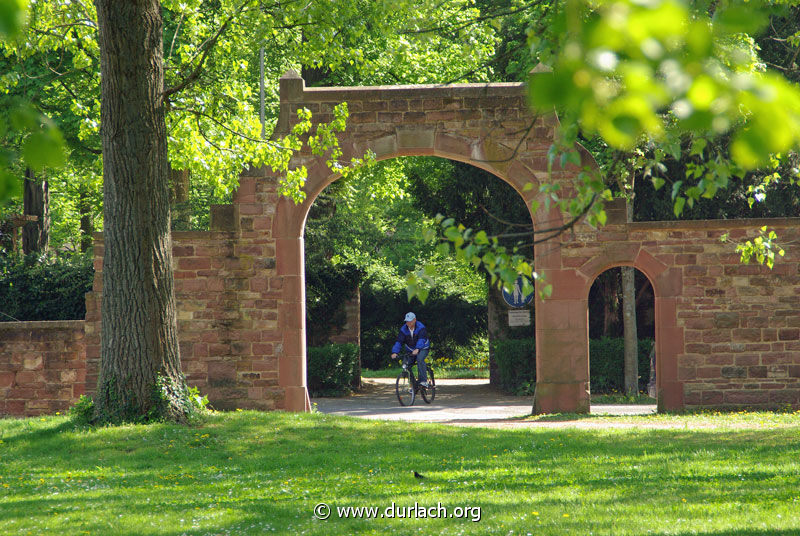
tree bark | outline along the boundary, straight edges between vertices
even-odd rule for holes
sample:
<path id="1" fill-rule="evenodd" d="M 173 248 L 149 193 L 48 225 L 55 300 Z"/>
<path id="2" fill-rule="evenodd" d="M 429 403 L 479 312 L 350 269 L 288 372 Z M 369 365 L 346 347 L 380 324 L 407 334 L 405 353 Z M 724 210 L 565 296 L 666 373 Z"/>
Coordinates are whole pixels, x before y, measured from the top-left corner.
<path id="1" fill-rule="evenodd" d="M 172 216 L 172 229 L 182 231 L 189 230 L 191 226 L 190 217 L 191 210 L 189 204 L 190 176 L 190 170 L 173 169 L 170 165 L 169 169 L 171 190 L 170 191 L 170 201 Z"/>
<path id="2" fill-rule="evenodd" d="M 163 91 L 164 87 L 161 8 L 157 0 L 96 0 L 101 58 L 101 113 L 104 184 L 104 241 L 101 361 L 95 404 L 97 421 L 115 422 L 156 418 L 184 421 L 188 412 L 185 380 L 180 369 L 173 283 L 166 131 Z"/>
<path id="3" fill-rule="evenodd" d="M 50 218 L 49 213 L 49 185 L 45 179 L 36 177 L 32 170 L 26 169 L 24 182 L 23 203 L 23 214 L 27 216 L 36 216 L 38 220 L 27 223 L 22 229 L 22 243 L 23 253 L 27 255 L 34 252 L 45 252 L 49 245 Z"/>
<path id="4" fill-rule="evenodd" d="M 509 330 L 507 320 L 504 316 L 507 312 L 508 308 L 503 300 L 501 291 L 489 283 L 488 287 L 487 306 L 487 326 L 489 345 L 489 375 L 490 385 L 494 387 L 500 387 L 501 382 L 497 363 L 495 355 L 495 343 L 500 340 L 504 340 L 509 338 Z"/>
<path id="5" fill-rule="evenodd" d="M 623 307 L 624 351 L 624 375 L 625 391 L 629 396 L 638 394 L 638 339 L 636 315 L 635 268 L 627 266 L 622 267 Z M 632 202 L 627 202 L 628 221 L 632 220 Z"/>
<path id="6" fill-rule="evenodd" d="M 84 188 L 79 193 L 79 205 L 78 207 L 80 215 L 80 248 L 82 252 L 86 252 L 92 245 L 94 228 L 93 224 L 91 200 L 88 193 Z"/>

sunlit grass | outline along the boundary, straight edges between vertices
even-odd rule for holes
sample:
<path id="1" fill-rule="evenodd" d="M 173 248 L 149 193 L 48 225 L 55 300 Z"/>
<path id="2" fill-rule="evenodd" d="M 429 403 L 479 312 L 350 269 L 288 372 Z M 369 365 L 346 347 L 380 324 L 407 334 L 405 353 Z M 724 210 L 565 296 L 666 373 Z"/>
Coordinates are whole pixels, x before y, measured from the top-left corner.
<path id="1" fill-rule="evenodd" d="M 209 416 L 202 425 L 190 428 L 164 424 L 98 429 L 77 428 L 64 416 L 0 421 L 0 526 L 3 534 L 318 534 L 322 535 L 379 534 L 685 534 L 790 535 L 800 531 L 800 413 L 757 413 L 641 416 L 624 418 L 573 416 L 543 416 L 532 418 L 558 427 L 535 425 L 521 429 L 466 428 L 420 423 L 380 422 L 320 414 L 236 412 Z M 480 507 L 480 519 L 340 519 L 335 507 L 376 506 L 382 512 L 393 503 L 400 505 L 459 507 Z M 630 428 L 577 429 L 568 426 L 584 419 L 596 423 L 633 422 Z M 334 511 L 329 520 L 314 519 L 312 511 L 319 502 L 327 502 Z M 668 423 L 671 429 L 650 429 L 651 423 Z M 415 470 L 424 475 L 423 481 L 412 477 Z"/>

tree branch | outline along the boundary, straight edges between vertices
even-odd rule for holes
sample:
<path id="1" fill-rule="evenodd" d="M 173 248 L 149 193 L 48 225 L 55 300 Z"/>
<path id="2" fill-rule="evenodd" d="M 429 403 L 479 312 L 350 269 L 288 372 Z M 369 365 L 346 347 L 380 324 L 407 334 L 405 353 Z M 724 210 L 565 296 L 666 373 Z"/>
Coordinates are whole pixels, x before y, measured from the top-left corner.
<path id="1" fill-rule="evenodd" d="M 232 20 L 240 13 L 251 0 L 246 0 L 232 13 L 229 16 L 219 28 L 216 33 L 202 44 L 200 48 L 203 51 L 199 61 L 192 72 L 178 84 L 164 90 L 162 97 L 166 99 L 173 94 L 183 90 L 198 80 L 204 67 L 205 62 L 214 46 L 218 40 L 227 29 Z M 194 62 L 194 57 L 190 60 L 190 64 Z"/>

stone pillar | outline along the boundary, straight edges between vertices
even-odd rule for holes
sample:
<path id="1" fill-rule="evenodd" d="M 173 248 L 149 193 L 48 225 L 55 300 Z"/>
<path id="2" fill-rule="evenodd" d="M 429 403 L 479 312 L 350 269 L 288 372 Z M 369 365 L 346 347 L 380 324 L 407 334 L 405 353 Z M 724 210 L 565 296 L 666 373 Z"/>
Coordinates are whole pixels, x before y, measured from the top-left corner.
<path id="1" fill-rule="evenodd" d="M 538 303 L 536 318 L 536 357 L 537 377 L 533 413 L 588 413 L 590 407 L 588 339 L 588 304 L 587 299 L 569 295 L 569 288 L 564 293 L 554 289 L 554 296 Z M 555 282 L 553 287 L 558 288 Z"/>

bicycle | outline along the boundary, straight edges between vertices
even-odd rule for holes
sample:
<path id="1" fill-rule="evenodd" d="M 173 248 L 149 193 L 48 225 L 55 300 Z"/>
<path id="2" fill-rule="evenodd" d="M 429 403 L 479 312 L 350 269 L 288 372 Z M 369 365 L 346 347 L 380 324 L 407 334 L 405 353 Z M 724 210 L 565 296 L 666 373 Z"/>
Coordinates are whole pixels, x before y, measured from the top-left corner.
<path id="1" fill-rule="evenodd" d="M 399 403 L 403 406 L 412 406 L 416 397 L 416 393 L 420 392 L 424 401 L 429 404 L 435 399 L 435 383 L 434 374 L 429 364 L 426 363 L 426 367 L 428 387 L 427 388 L 420 385 L 415 376 L 412 369 L 417 359 L 413 354 L 409 353 L 402 357 L 402 370 L 398 376 L 396 382 L 396 393 Z"/>

